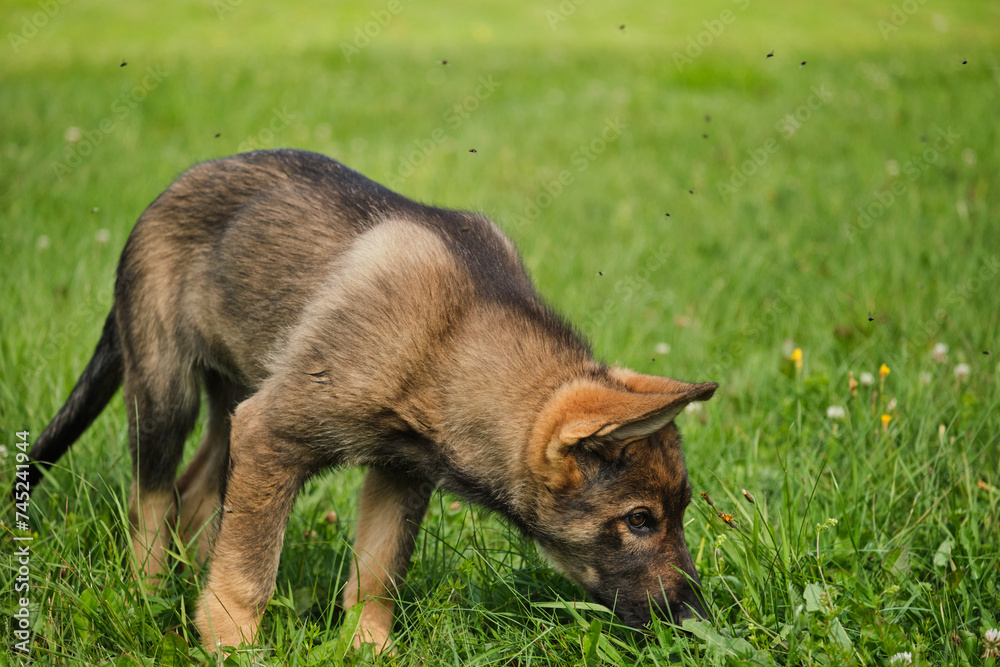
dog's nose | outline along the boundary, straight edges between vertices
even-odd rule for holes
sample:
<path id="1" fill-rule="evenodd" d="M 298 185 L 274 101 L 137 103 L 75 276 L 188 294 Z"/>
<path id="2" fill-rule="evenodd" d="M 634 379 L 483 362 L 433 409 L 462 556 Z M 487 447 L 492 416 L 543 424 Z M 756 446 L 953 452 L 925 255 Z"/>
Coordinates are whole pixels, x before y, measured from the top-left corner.
<path id="1" fill-rule="evenodd" d="M 691 597 L 680 602 L 671 604 L 671 613 L 674 623 L 679 625 L 685 620 L 694 618 L 697 619 L 707 619 L 707 615 L 697 593 L 694 593 Z"/>
<path id="2" fill-rule="evenodd" d="M 683 566 L 683 570 L 688 577 L 676 603 L 671 604 L 671 608 L 677 623 L 690 618 L 708 619 L 708 616 L 703 605 L 703 591 L 699 577 L 693 561 L 688 553 Z M 673 609 L 676 604 L 677 610 Z"/>
<path id="3" fill-rule="evenodd" d="M 674 623 L 679 624 L 690 618 L 708 619 L 703 603 L 701 583 L 693 564 L 690 563 L 689 579 L 683 589 L 678 592 L 677 598 L 671 601 L 669 605 L 670 612 Z"/>

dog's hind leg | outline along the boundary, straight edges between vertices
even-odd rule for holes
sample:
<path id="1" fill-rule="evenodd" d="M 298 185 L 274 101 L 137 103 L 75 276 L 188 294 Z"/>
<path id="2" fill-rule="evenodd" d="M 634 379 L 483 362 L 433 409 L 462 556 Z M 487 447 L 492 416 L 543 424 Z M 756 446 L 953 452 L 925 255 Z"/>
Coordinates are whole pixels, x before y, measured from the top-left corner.
<path id="1" fill-rule="evenodd" d="M 361 495 L 360 512 L 355 543 L 355 556 L 350 579 L 343 595 L 343 605 L 346 610 L 358 603 L 365 603 L 354 639 L 355 648 L 364 643 L 373 643 L 379 651 L 387 646 L 393 621 L 394 597 L 401 586 L 406 573 L 415 543 L 415 538 L 434 487 L 429 481 L 378 468 L 371 468 L 366 476 Z"/>
<path id="2" fill-rule="evenodd" d="M 177 468 L 182 457 L 185 439 L 192 429 L 197 416 L 199 404 L 197 380 L 193 372 L 172 358 L 169 352 L 160 350 L 158 355 L 142 357 L 145 367 L 127 352 L 125 362 L 125 402 L 128 413 L 130 447 L 133 461 L 134 477 L 129 511 L 137 569 L 151 581 L 162 571 L 166 563 L 165 544 L 170 535 L 169 526 L 176 518 L 176 496 L 174 486 Z"/>
<path id="3" fill-rule="evenodd" d="M 212 519 L 216 516 L 220 503 L 220 483 L 228 457 L 232 413 L 236 406 L 246 395 L 246 389 L 210 370 L 204 376 L 208 405 L 208 417 L 205 435 L 195 455 L 178 480 L 176 486 L 179 503 L 179 527 L 182 540 L 186 545 L 196 541 L 197 557 L 201 560 L 207 558 L 217 525 Z"/>

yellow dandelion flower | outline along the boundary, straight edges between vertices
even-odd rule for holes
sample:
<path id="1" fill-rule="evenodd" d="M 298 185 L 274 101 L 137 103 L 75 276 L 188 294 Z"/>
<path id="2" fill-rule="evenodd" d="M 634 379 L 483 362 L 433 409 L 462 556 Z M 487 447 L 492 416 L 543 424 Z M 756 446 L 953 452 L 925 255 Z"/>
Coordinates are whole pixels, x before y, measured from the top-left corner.
<path id="1" fill-rule="evenodd" d="M 729 513 L 721 512 L 720 511 L 719 516 L 727 525 L 732 526 L 734 525 L 734 519 L 733 514 Z"/>
<path id="2" fill-rule="evenodd" d="M 802 369 L 803 361 L 803 353 L 801 348 L 795 348 L 791 356 L 791 359 L 794 363 L 795 368 L 798 372 Z"/>
<path id="3" fill-rule="evenodd" d="M 885 431 L 888 427 L 889 423 L 893 417 L 888 414 L 882 414 L 881 417 L 882 430 Z"/>
<path id="4" fill-rule="evenodd" d="M 883 363 L 880 367 L 879 372 L 880 378 L 884 378 L 890 374 L 890 369 L 887 365 Z"/>

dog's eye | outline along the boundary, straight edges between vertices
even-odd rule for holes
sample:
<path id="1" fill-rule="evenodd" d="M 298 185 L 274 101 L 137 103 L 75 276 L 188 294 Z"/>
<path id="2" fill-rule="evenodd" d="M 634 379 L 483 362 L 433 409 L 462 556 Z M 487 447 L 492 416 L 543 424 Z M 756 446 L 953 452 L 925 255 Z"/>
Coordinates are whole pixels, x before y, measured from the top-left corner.
<path id="1" fill-rule="evenodd" d="M 629 513 L 626 517 L 629 526 L 632 530 L 636 531 L 649 528 L 651 523 L 651 518 L 649 512 L 643 509 L 639 509 Z"/>

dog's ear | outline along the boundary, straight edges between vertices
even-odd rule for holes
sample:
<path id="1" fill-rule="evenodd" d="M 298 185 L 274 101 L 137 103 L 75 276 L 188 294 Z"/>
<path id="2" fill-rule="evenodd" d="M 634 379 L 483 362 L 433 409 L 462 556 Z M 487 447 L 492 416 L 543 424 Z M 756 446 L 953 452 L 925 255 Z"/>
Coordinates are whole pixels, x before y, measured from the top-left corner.
<path id="1" fill-rule="evenodd" d="M 606 448 L 651 435 L 668 425 L 690 402 L 709 400 L 717 388 L 715 383 L 693 384 L 670 379 L 638 374 L 628 370 L 615 368 L 609 371 L 610 382 L 606 383 L 595 380 L 577 380 L 561 387 L 539 414 L 532 437 L 532 462 L 536 471 L 547 483 L 559 486 L 579 482 L 579 474 L 569 455 L 571 449 L 584 443 L 595 448 Z"/>

